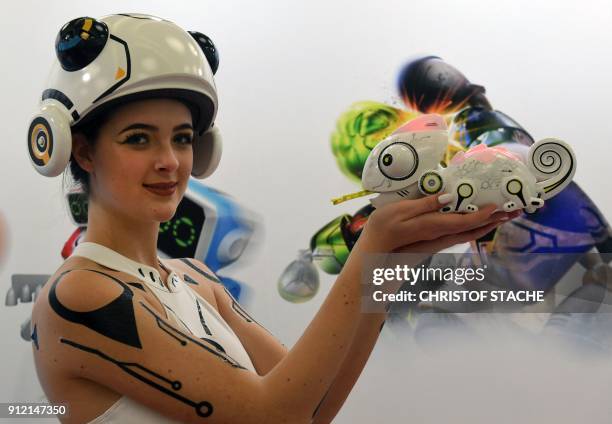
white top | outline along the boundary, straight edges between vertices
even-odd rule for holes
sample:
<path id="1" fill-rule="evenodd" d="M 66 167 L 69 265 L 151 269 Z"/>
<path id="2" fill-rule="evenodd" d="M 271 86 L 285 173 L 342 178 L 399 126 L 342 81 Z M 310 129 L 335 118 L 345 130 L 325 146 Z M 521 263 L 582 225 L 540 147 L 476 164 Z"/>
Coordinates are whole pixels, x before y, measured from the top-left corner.
<path id="1" fill-rule="evenodd" d="M 72 255 L 86 258 L 111 269 L 129 274 L 145 284 L 158 299 L 165 309 L 169 318 L 177 328 L 199 339 L 204 338 L 221 346 L 225 352 L 239 364 L 252 372 L 256 372 L 251 360 L 237 336 L 213 306 L 184 282 L 174 271 L 168 269 L 169 274 L 165 285 L 158 271 L 154 268 L 134 261 L 108 248 L 98 244 L 89 242 L 83 242 L 78 245 Z M 173 423 L 177 422 L 167 418 L 143 405 L 124 396 L 115 403 L 104 413 L 89 423 L 110 423 L 114 424 L 123 423 Z"/>

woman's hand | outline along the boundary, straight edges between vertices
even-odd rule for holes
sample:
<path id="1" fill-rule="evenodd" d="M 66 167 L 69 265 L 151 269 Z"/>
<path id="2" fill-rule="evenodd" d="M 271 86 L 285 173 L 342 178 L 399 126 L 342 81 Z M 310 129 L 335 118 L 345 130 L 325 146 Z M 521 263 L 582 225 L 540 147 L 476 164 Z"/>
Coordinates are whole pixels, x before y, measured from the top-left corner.
<path id="1" fill-rule="evenodd" d="M 450 213 L 441 213 L 437 211 L 444 205 L 439 200 L 440 195 L 436 195 L 414 200 L 405 200 L 386 205 L 378 209 L 371 214 L 360 238 L 360 247 L 366 251 L 379 253 L 394 252 L 434 253 L 456 244 L 463 243 L 480 238 L 501 224 L 520 215 L 522 211 L 508 212 L 495 212 L 496 205 L 488 205 L 476 212 L 468 214 Z"/>

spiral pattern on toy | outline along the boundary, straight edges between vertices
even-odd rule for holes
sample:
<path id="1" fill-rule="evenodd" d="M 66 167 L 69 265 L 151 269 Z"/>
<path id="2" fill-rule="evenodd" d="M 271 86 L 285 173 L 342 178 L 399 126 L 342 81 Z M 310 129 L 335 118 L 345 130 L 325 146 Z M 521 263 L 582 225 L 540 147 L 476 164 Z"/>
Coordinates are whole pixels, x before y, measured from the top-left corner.
<path id="1" fill-rule="evenodd" d="M 548 176 L 556 174 L 560 172 L 565 163 L 566 166 L 572 161 L 572 156 L 567 147 L 555 141 L 552 141 L 543 143 L 535 148 L 532 158 L 533 158 L 533 165 L 536 170 L 544 176 Z"/>

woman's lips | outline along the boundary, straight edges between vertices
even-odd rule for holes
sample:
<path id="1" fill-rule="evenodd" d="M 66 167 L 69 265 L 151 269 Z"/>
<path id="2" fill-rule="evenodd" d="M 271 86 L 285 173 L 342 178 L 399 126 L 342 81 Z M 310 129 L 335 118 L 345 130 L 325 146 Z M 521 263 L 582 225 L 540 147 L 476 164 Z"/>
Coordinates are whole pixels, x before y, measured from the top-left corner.
<path id="1" fill-rule="evenodd" d="M 143 184 L 143 187 L 149 191 L 157 195 L 164 196 L 170 196 L 176 192 L 177 183 L 156 183 L 154 184 Z"/>

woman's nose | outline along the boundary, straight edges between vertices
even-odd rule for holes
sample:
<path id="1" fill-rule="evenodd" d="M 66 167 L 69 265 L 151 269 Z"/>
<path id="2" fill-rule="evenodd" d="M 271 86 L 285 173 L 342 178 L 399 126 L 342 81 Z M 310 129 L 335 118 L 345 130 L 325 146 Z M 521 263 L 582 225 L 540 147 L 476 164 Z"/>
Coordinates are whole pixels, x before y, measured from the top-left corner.
<path id="1" fill-rule="evenodd" d="M 175 151 L 171 142 L 161 144 L 158 154 L 157 154 L 156 158 L 156 163 L 155 168 L 159 171 L 173 172 L 177 169 L 179 165 L 179 161 L 177 156 L 177 152 Z"/>

